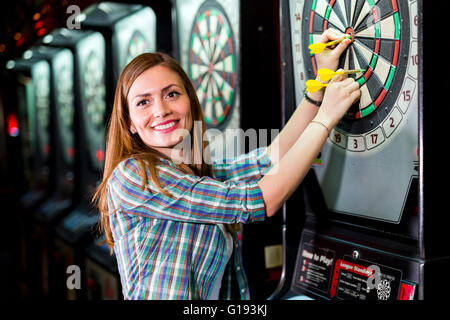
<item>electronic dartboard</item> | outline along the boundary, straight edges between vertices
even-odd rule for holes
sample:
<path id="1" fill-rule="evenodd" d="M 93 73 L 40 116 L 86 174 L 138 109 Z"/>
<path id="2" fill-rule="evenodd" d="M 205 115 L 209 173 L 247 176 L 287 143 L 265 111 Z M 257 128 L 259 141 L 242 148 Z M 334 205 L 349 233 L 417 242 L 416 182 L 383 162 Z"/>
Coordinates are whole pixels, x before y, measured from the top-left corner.
<path id="1" fill-rule="evenodd" d="M 50 65 L 45 61 L 41 61 L 36 63 L 32 70 L 32 77 L 34 85 L 35 111 L 37 122 L 37 128 L 39 152 L 42 154 L 44 162 L 48 160 L 50 153 Z"/>
<path id="2" fill-rule="evenodd" d="M 291 0 L 289 4 L 294 72 L 297 104 L 302 100 L 306 80 L 316 78 L 317 66 L 315 56 L 310 54 L 308 46 L 318 41 L 319 36 L 327 29 L 333 28 L 350 35 L 353 41 L 348 49 L 342 54 L 339 67 L 345 69 L 366 69 L 363 73 L 354 76 L 362 92 L 361 99 L 355 103 L 331 133 L 313 168 L 319 181 L 328 209 L 334 212 L 352 215 L 394 223 L 399 223 L 413 178 L 417 176 L 418 148 L 418 27 L 417 1 L 387 0 Z"/>
<path id="3" fill-rule="evenodd" d="M 142 33 L 136 30 L 128 42 L 128 46 L 126 55 L 124 63 L 121 65 L 126 66 L 132 59 L 140 54 L 151 51 L 150 50 L 149 45 L 146 41 Z"/>
<path id="4" fill-rule="evenodd" d="M 197 90 L 197 94 L 204 113 L 205 121 L 208 127 L 223 130 L 227 128 L 240 128 L 239 75 L 239 1 L 231 0 L 218 2 L 209 0 L 205 1 L 196 0 L 194 1 L 177 1 L 176 6 L 178 14 L 178 22 L 180 58 L 183 67 L 187 72 Z"/>
<path id="5" fill-rule="evenodd" d="M 156 49 L 156 16 L 154 12 L 151 8 L 138 5 L 131 5 L 119 4 L 125 8 L 128 15 L 119 20 L 114 26 L 114 30 L 117 35 L 117 41 L 118 47 L 116 53 L 118 54 L 119 72 L 134 58 L 140 54 L 147 52 L 154 52 Z M 118 4 L 113 4 L 117 6 Z"/>
<path id="6" fill-rule="evenodd" d="M 54 62 L 53 75 L 56 79 L 55 94 L 58 107 L 56 111 L 57 115 L 57 120 L 60 125 L 62 138 L 62 148 L 65 161 L 68 165 L 72 166 L 74 162 L 74 154 L 75 150 L 74 141 L 74 114 L 75 110 L 74 99 L 74 87 L 73 53 L 68 49 L 63 49 Z"/>
<path id="7" fill-rule="evenodd" d="M 82 105 L 84 109 L 83 116 L 86 122 L 87 140 L 90 162 L 95 169 L 101 170 L 104 162 L 105 138 L 105 122 L 106 112 L 105 89 L 104 60 L 105 62 L 105 44 L 103 36 L 99 32 L 94 32 L 80 42 L 78 59 L 81 70 Z"/>

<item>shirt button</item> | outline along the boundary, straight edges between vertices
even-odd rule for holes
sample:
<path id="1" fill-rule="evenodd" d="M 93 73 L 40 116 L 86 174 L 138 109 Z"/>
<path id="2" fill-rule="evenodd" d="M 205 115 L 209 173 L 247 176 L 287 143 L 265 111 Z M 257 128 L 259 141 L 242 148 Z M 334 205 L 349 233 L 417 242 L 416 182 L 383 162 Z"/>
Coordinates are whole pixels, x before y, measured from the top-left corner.
<path id="1" fill-rule="evenodd" d="M 236 269 L 237 269 L 238 272 L 240 269 L 241 269 L 239 265 Z"/>
<path id="2" fill-rule="evenodd" d="M 245 289 L 241 289 L 241 292 L 244 293 L 245 291 Z"/>

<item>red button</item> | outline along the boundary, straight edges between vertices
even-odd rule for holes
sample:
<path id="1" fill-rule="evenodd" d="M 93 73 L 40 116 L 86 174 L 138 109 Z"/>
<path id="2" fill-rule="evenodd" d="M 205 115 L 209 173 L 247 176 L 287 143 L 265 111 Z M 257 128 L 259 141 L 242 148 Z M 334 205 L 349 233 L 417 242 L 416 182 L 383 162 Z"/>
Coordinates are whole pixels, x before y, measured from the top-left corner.
<path id="1" fill-rule="evenodd" d="M 417 285 L 413 284 L 402 283 L 401 286 L 399 298 L 399 300 L 413 300 L 416 286 Z"/>

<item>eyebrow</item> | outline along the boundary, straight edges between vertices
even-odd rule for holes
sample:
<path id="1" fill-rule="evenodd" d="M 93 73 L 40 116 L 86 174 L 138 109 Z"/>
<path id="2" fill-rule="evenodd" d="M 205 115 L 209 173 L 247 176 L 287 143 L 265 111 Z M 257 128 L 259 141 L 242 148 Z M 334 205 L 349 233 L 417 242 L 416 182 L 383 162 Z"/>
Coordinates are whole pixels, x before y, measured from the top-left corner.
<path id="1" fill-rule="evenodd" d="M 143 97 L 147 97 L 153 95 L 150 93 L 141 93 L 143 94 L 139 94 L 135 96 L 132 100 L 133 102 L 136 98 Z M 169 85 L 161 89 L 163 90 L 160 91 L 164 92 L 171 88 L 173 86 L 175 86 L 180 87 L 176 84 L 169 84 Z"/>

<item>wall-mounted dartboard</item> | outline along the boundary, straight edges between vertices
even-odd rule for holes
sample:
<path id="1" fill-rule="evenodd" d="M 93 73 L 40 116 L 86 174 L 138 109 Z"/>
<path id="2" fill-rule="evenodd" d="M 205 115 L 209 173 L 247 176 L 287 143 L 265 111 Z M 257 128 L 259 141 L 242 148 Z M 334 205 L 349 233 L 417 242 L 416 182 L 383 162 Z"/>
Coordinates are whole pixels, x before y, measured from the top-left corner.
<path id="1" fill-rule="evenodd" d="M 95 53 L 91 52 L 85 64 L 84 73 L 83 75 L 87 102 L 86 106 L 87 115 L 93 128 L 98 129 L 104 125 L 104 121 L 106 108 L 104 101 L 105 93 L 103 74 L 103 70 L 99 66 L 103 65 Z"/>
<path id="2" fill-rule="evenodd" d="M 125 66 L 134 58 L 139 55 L 143 53 L 151 51 L 150 50 L 150 46 L 147 42 L 146 38 L 143 35 L 139 30 L 136 30 L 133 34 L 129 41 L 127 53 L 125 61 L 123 64 Z"/>
<path id="3" fill-rule="evenodd" d="M 237 78 L 237 66 L 236 43 L 233 29 L 222 6 L 215 1 L 206 1 L 199 9 L 195 17 L 190 37 L 190 41 L 188 63 L 188 73 L 193 82 L 196 89 L 198 98 L 203 109 L 206 123 L 210 126 L 216 127 L 223 126 L 227 123 L 233 110 L 236 98 Z"/>
<path id="4" fill-rule="evenodd" d="M 404 1 L 392 0 L 334 0 L 330 1 L 320 0 L 305 0 L 302 5 L 302 19 L 296 20 L 297 24 L 301 24 L 301 39 L 297 38 L 304 44 L 309 44 L 317 42 L 320 35 L 328 28 L 333 28 L 352 35 L 352 44 L 341 57 L 340 67 L 346 69 L 366 69 L 363 75 L 359 74 L 356 80 L 360 85 L 362 93 L 361 99 L 351 107 L 337 127 L 337 131 L 331 137 L 336 144 L 350 151 L 363 151 L 377 147 L 389 137 L 389 133 L 398 125 L 401 118 L 397 117 L 389 122 L 384 122 L 390 114 L 402 87 L 398 82 L 404 79 L 409 58 L 410 32 L 410 21 L 408 3 Z M 305 62 L 305 73 L 300 76 L 314 78 L 317 73 L 317 67 L 314 55 L 310 55 L 307 45 L 303 45 L 301 54 Z"/>
<path id="5" fill-rule="evenodd" d="M 80 80 L 82 115 L 86 137 L 86 144 L 89 151 L 89 157 L 92 168 L 96 170 L 102 170 L 104 162 L 105 139 L 106 103 L 105 66 L 105 41 L 102 35 L 98 32 L 89 32 L 78 44 L 78 62 Z"/>
<path id="6" fill-rule="evenodd" d="M 74 115 L 75 109 L 74 105 L 73 84 L 73 56 L 70 50 L 66 49 L 60 54 L 58 59 L 55 63 L 54 72 L 54 76 L 56 79 L 56 95 L 57 115 L 60 126 L 60 132 L 62 136 L 62 140 L 64 159 L 70 165 L 74 163 Z"/>
<path id="7" fill-rule="evenodd" d="M 317 42 L 320 35 L 327 29 L 332 28 L 351 35 L 353 41 L 347 50 L 342 54 L 339 67 L 345 69 L 366 69 L 364 73 L 354 76 L 360 87 L 362 94 L 360 100 L 355 103 L 331 133 L 314 168 L 326 200 L 328 208 L 332 211 L 399 223 L 413 175 L 417 176 L 418 138 L 417 118 L 418 64 L 418 36 L 417 1 L 386 0 L 292 0 L 289 3 L 291 30 L 292 52 L 297 103 L 302 99 L 306 80 L 315 78 L 317 73 L 316 55 L 311 55 L 308 46 Z M 396 187 L 386 194 L 387 186 L 392 185 L 392 181 L 396 181 Z"/>
<path id="8" fill-rule="evenodd" d="M 122 14 L 121 18 L 113 24 L 115 43 L 118 47 L 113 47 L 113 54 L 117 56 L 117 66 L 115 67 L 118 75 L 132 59 L 145 52 L 152 52 L 156 50 L 156 16 L 154 12 L 150 7 L 138 5 L 134 5 L 113 3 L 108 3 L 113 9 L 111 12 L 115 11 Z"/>

